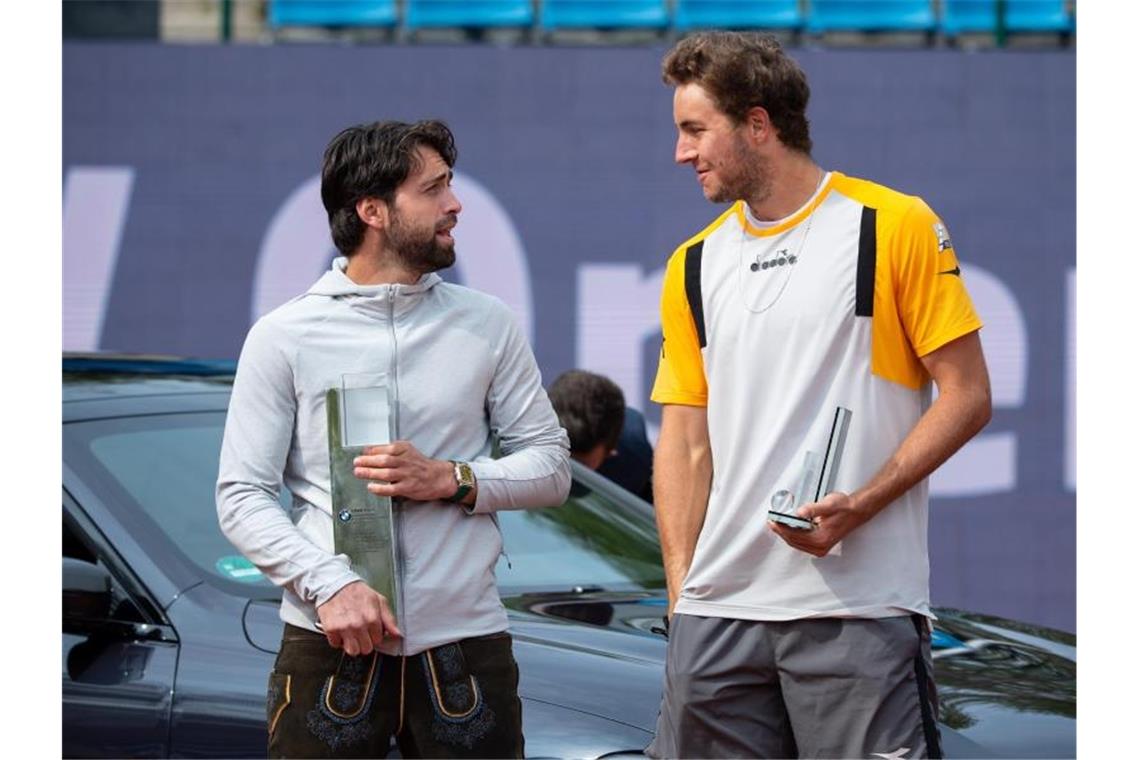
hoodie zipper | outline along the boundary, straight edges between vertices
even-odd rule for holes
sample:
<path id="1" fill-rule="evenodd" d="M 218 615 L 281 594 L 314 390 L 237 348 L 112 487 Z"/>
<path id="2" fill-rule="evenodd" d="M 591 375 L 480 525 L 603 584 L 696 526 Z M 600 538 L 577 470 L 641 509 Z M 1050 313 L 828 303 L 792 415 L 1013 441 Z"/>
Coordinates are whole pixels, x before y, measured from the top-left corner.
<path id="1" fill-rule="evenodd" d="M 399 654 L 403 655 L 406 651 L 408 636 L 407 610 L 404 584 L 405 578 L 405 558 L 403 548 L 403 502 L 398 503 L 393 499 L 392 504 L 395 534 L 396 566 L 399 597 L 404 619 L 398 621 L 404 635 L 400 641 Z M 390 371 L 392 395 L 393 432 L 395 440 L 399 440 L 399 386 L 398 382 L 397 341 L 394 319 L 394 309 L 395 289 L 394 285 L 387 285 L 387 294 L 389 317 L 388 323 L 391 343 L 391 352 Z"/>

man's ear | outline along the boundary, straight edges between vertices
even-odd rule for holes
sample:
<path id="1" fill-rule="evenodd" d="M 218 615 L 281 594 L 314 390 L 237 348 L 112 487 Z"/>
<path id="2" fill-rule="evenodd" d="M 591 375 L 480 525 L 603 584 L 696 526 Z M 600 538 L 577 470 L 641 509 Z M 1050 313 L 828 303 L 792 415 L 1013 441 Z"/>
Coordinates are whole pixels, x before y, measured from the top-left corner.
<path id="1" fill-rule="evenodd" d="M 376 197 L 367 197 L 357 201 L 355 208 L 358 216 L 365 225 L 377 230 L 385 230 L 388 226 L 390 210 L 387 203 Z"/>
<path id="2" fill-rule="evenodd" d="M 775 131 L 768 113 L 763 107 L 755 106 L 748 110 L 745 116 L 745 127 L 749 139 L 758 144 L 765 142 L 775 136 Z"/>

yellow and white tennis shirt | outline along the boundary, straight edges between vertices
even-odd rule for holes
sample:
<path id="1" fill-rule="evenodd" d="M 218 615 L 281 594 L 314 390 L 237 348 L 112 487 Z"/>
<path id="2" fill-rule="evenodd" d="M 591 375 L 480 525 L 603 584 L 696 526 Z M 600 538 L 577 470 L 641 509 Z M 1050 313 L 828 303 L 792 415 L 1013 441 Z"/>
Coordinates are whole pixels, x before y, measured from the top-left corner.
<path id="1" fill-rule="evenodd" d="M 797 491 L 807 451 L 824 452 L 837 405 L 853 410 L 835 491 L 852 492 L 868 481 L 895 451 L 931 402 L 931 380 L 918 358 L 982 326 L 960 277 L 958 262 L 945 226 L 921 199 L 832 171 L 812 198 L 793 215 L 767 226 L 752 219 L 745 203 L 739 201 L 704 230 L 679 247 L 668 262 L 661 304 L 663 347 L 652 399 L 658 403 L 706 406 L 714 473 L 705 522 L 676 609 L 678 613 L 757 620 L 784 620 L 813 617 L 883 617 L 915 612 L 930 615 L 927 544 L 927 481 L 920 482 L 820 559 L 791 548 L 765 526 L 772 497 L 779 490 Z"/>

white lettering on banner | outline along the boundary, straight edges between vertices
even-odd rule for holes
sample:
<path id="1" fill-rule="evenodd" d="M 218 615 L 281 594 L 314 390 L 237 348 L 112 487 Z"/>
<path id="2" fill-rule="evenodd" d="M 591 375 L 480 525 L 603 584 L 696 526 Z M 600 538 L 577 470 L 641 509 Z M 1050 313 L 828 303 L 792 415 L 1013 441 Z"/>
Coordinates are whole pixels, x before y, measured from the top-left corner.
<path id="1" fill-rule="evenodd" d="M 592 263 L 580 265 L 578 269 L 576 367 L 607 375 L 622 389 L 627 405 L 641 409 L 646 369 L 643 365 L 643 341 L 650 335 L 660 335 L 659 304 L 665 272 L 662 268 L 643 277 L 641 267 L 635 264 Z"/>
<path id="2" fill-rule="evenodd" d="M 1075 492 L 1077 479 L 1076 458 L 1076 396 L 1075 392 L 1076 378 L 1076 270 L 1071 268 L 1066 274 L 1066 328 L 1064 434 L 1064 452 L 1063 456 L 1064 484 L 1066 489 Z"/>
<path id="3" fill-rule="evenodd" d="M 335 253 L 328 227 L 328 220 L 320 198 L 320 176 L 318 175 L 303 183 L 291 193 L 271 220 L 259 250 L 252 283 L 251 322 L 291 299 L 305 292 L 321 274 Z"/>
<path id="4" fill-rule="evenodd" d="M 93 351 L 98 349 L 112 282 L 129 205 L 135 172 L 131 166 L 80 166 L 69 168 L 65 182 L 63 210 L 63 350 Z"/>
<path id="5" fill-rule="evenodd" d="M 456 171 L 453 178 L 453 190 L 463 206 L 460 216 L 461 222 L 453 231 L 456 243 L 456 268 L 459 280 L 468 286 L 500 298 L 512 309 L 524 334 L 533 346 L 534 340 L 533 306 L 530 275 L 526 251 L 508 213 L 489 190 L 470 176 Z"/>
<path id="6" fill-rule="evenodd" d="M 457 254 L 456 271 L 459 280 L 467 286 L 498 296 L 513 310 L 525 335 L 533 342 L 533 312 L 529 273 L 525 249 L 507 212 L 484 186 L 469 176 L 456 171 L 452 186 L 464 208 L 454 232 Z M 320 175 L 306 181 L 290 194 L 270 223 L 260 249 L 253 279 L 251 318 L 256 319 L 292 298 L 305 292 L 321 274 L 336 251 L 331 241 L 326 213 L 320 199 Z"/>
<path id="7" fill-rule="evenodd" d="M 1013 293 L 996 276 L 978 266 L 961 263 L 961 275 L 965 280 L 976 309 L 985 325 L 980 334 L 991 381 L 992 400 L 994 408 L 1018 408 L 1024 404 L 1028 379 L 1028 339 L 1024 317 Z M 1010 491 L 1016 489 L 1018 442 L 1016 434 L 1009 432 L 980 433 L 939 468 L 930 478 L 930 492 L 932 496 L 963 497 Z"/>

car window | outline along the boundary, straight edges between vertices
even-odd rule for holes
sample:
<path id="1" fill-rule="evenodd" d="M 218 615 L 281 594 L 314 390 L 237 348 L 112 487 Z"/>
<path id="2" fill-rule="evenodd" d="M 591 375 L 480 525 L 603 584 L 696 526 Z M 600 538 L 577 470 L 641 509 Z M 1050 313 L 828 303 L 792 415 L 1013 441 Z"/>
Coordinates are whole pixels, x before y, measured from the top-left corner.
<path id="1" fill-rule="evenodd" d="M 523 590 L 566 591 L 579 587 L 599 587 L 606 590 L 665 587 L 662 563 L 652 509 L 633 497 L 623 498 L 614 494 L 615 486 L 605 489 L 589 487 L 579 479 L 574 482 L 569 498 L 563 506 L 548 509 L 503 511 L 497 513 L 504 542 L 505 557 L 500 557 L 496 572 L 500 587 L 507 593 Z"/>
<path id="2" fill-rule="evenodd" d="M 104 504 L 135 532 L 136 538 L 157 558 L 173 552 L 192 562 L 207 580 L 239 595 L 264 596 L 273 585 L 227 541 L 217 522 L 214 493 L 225 415 L 222 411 L 129 417 L 66 424 L 63 449 L 70 465 L 99 494 Z"/>
<path id="3" fill-rule="evenodd" d="M 105 619 L 125 623 L 138 623 L 153 622 L 152 618 L 147 616 L 127 591 L 121 581 L 116 576 L 113 569 L 99 557 L 88 541 L 84 539 L 79 529 L 69 523 L 66 517 L 62 520 L 62 545 L 64 558 L 88 564 L 106 572 L 110 579 L 110 594 Z M 73 629 L 74 618 L 84 613 L 83 601 L 68 596 L 68 572 L 65 566 L 64 573 L 63 619 L 65 630 Z"/>
<path id="4" fill-rule="evenodd" d="M 217 522 L 214 491 L 225 418 L 223 412 L 196 412 L 74 422 L 65 425 L 64 450 L 69 464 L 125 524 L 131 525 L 141 543 L 158 557 L 167 552 L 177 553 L 194 564 L 208 581 L 238 595 L 264 597 L 271 585 L 224 537 Z M 500 558 L 496 571 L 502 590 L 568 590 L 578 587 L 600 587 L 608 589 L 661 588 L 664 584 L 652 508 L 599 478 L 577 478 L 566 505 L 550 509 L 497 512 L 507 558 Z M 289 494 L 282 488 L 283 506 L 288 509 Z"/>

